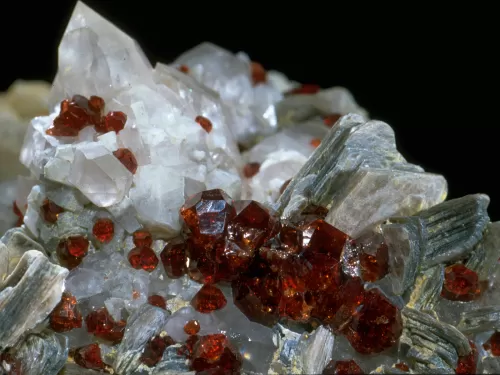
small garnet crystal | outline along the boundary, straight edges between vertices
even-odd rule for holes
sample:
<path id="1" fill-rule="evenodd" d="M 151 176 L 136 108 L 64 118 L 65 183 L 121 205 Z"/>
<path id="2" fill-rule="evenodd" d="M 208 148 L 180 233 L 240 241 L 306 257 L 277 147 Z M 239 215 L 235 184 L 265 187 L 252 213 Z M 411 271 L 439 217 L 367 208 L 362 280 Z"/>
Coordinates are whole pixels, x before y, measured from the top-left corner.
<path id="1" fill-rule="evenodd" d="M 106 368 L 106 366 L 102 360 L 100 346 L 96 343 L 94 343 L 89 345 L 77 348 L 73 352 L 73 359 L 75 363 L 82 367 L 87 369 L 98 370 L 102 370 Z"/>
<path id="2" fill-rule="evenodd" d="M 284 95 L 298 95 L 296 94 L 308 95 L 315 94 L 321 90 L 320 86 L 319 85 L 311 84 L 302 84 L 302 85 L 296 88 L 291 90 Z"/>
<path id="3" fill-rule="evenodd" d="M 317 148 L 321 143 L 321 139 L 317 138 L 313 138 L 310 142 L 310 145 L 315 148 Z"/>
<path id="4" fill-rule="evenodd" d="M 208 133 L 210 133 L 213 127 L 212 122 L 207 118 L 203 116 L 197 116 L 195 119 L 196 122 Z"/>
<path id="5" fill-rule="evenodd" d="M 130 251 L 128 255 L 128 259 L 132 267 L 136 269 L 142 269 L 148 272 L 151 272 L 155 270 L 157 266 L 159 261 L 154 251 L 149 247 L 142 246 L 144 247 L 136 247 Z"/>
<path id="6" fill-rule="evenodd" d="M 2 369 L 8 370 L 5 375 L 23 375 L 21 362 L 9 353 L 5 352 L 4 353 L 0 353 L 0 370 L 4 370 Z"/>
<path id="7" fill-rule="evenodd" d="M 77 307 L 77 302 L 76 298 L 69 293 L 64 291 L 60 302 L 54 309 L 51 313 L 49 318 L 50 326 L 54 331 L 59 332 L 64 332 L 69 331 L 75 328 L 81 328 L 83 319 Z"/>
<path id="8" fill-rule="evenodd" d="M 171 241 L 167 244 L 163 250 L 160 255 L 161 260 L 168 277 L 173 279 L 181 277 L 187 273 L 187 266 L 186 245 L 184 241 L 179 239 Z"/>
<path id="9" fill-rule="evenodd" d="M 149 304 L 163 309 L 166 310 L 167 306 L 165 299 L 162 296 L 158 295 L 153 295 L 148 297 L 148 302 Z"/>
<path id="10" fill-rule="evenodd" d="M 41 214 L 45 221 L 52 224 L 56 222 L 58 217 L 60 213 L 64 212 L 64 209 L 48 199 L 45 199 L 42 204 L 40 208 Z"/>
<path id="11" fill-rule="evenodd" d="M 238 374 L 242 364 L 242 359 L 238 352 L 232 348 L 227 337 L 223 334 L 212 334 L 214 335 L 201 336 L 194 345 L 193 352 L 193 358 L 191 364 L 191 368 L 195 371 L 200 373 L 219 374 Z"/>
<path id="12" fill-rule="evenodd" d="M 365 293 L 364 300 L 359 311 L 355 314 L 349 324 L 346 332 L 344 332 L 354 349 L 363 354 L 367 354 L 378 353 L 393 346 L 401 335 L 402 329 L 402 324 L 400 311 L 393 305 L 376 289 L 371 289 Z"/>
<path id="13" fill-rule="evenodd" d="M 409 372 L 409 366 L 406 364 L 402 362 L 399 362 L 395 364 L 394 367 L 402 371 Z"/>
<path id="14" fill-rule="evenodd" d="M 16 201 L 13 201 L 13 212 L 17 217 L 16 226 L 18 227 L 22 225 L 24 221 L 24 216 L 20 209 L 18 207 Z"/>
<path id="15" fill-rule="evenodd" d="M 202 313 L 209 313 L 216 310 L 222 309 L 228 303 L 224 295 L 220 289 L 213 285 L 208 284 L 203 286 L 193 298 L 191 304 L 196 310 Z"/>
<path id="16" fill-rule="evenodd" d="M 109 112 L 103 119 L 103 125 L 105 132 L 111 131 L 115 131 L 117 133 L 123 129 L 127 120 L 127 115 L 124 113 L 120 111 L 115 111 L 113 112 Z"/>
<path id="17" fill-rule="evenodd" d="M 150 232 L 145 230 L 138 230 L 133 233 L 133 242 L 135 246 L 140 247 L 144 247 L 142 246 L 148 247 L 152 247 L 153 240 Z"/>
<path id="18" fill-rule="evenodd" d="M 109 341 L 114 344 L 121 342 L 124 334 L 126 323 L 125 321 L 121 320 L 117 322 L 113 319 L 105 307 L 88 314 L 85 319 L 86 326 L 88 332 L 104 340 Z"/>
<path id="19" fill-rule="evenodd" d="M 263 66 L 260 63 L 256 62 L 251 62 L 251 73 L 252 81 L 254 85 L 261 83 L 265 83 L 267 79 L 267 73 Z"/>
<path id="20" fill-rule="evenodd" d="M 164 352 L 167 347 L 174 344 L 174 341 L 168 336 L 155 336 L 148 341 L 142 354 L 141 353 L 140 361 L 146 365 L 152 367 L 156 365 L 162 358 Z"/>
<path id="21" fill-rule="evenodd" d="M 445 280 L 441 292 L 441 296 L 446 299 L 451 300 L 468 302 L 466 301 L 471 301 L 480 295 L 481 291 L 477 273 L 469 269 L 464 264 L 455 264 L 445 268 Z"/>
<path id="22" fill-rule="evenodd" d="M 324 124 L 329 127 L 331 128 L 342 116 L 341 114 L 335 113 L 324 117 L 323 120 Z"/>
<path id="23" fill-rule="evenodd" d="M 130 173 L 135 174 L 137 170 L 138 166 L 137 160 L 136 159 L 133 153 L 127 148 L 120 148 L 113 152 L 113 154 L 125 167 Z"/>
<path id="24" fill-rule="evenodd" d="M 322 373 L 324 375 L 338 375 L 365 374 L 362 370 L 354 360 L 340 361 L 336 361 L 332 360 L 326 366 Z"/>
<path id="25" fill-rule="evenodd" d="M 184 326 L 184 332 L 189 335 L 193 335 L 197 334 L 200 330 L 200 325 L 198 321 L 196 320 L 189 320 Z"/>
<path id="26" fill-rule="evenodd" d="M 478 359 L 478 354 L 477 349 L 474 343 L 469 340 L 469 343 L 471 347 L 471 352 L 467 355 L 459 357 L 456 370 L 456 374 L 477 374 L 476 368 Z"/>
<path id="27" fill-rule="evenodd" d="M 386 244 L 382 243 L 378 248 L 375 255 L 365 253 L 361 253 L 359 257 L 360 267 L 361 271 L 361 275 L 364 281 L 373 282 L 378 280 L 384 277 L 388 273 L 389 267 L 389 257 L 388 248 Z"/>
<path id="28" fill-rule="evenodd" d="M 107 218 L 99 218 L 94 224 L 92 232 L 94 236 L 99 242 L 103 243 L 107 243 L 111 241 L 113 237 L 114 233 L 114 224 L 112 220 Z"/>
<path id="29" fill-rule="evenodd" d="M 483 346 L 486 350 L 490 350 L 492 355 L 496 357 L 500 356 L 500 332 L 494 332 L 490 338 L 483 344 Z"/>
<path id="30" fill-rule="evenodd" d="M 83 258 L 87 255 L 89 246 L 89 241 L 85 237 L 81 236 L 71 236 L 66 239 L 61 241 L 58 246 L 56 251 L 59 259 L 62 265 L 69 269 L 72 269 L 76 267 L 82 262 Z"/>
<path id="31" fill-rule="evenodd" d="M 183 73 L 188 74 L 190 70 L 188 66 L 184 65 L 180 65 L 177 69 Z"/>
<path id="32" fill-rule="evenodd" d="M 243 171 L 244 176 L 247 178 L 251 178 L 256 175 L 259 171 L 260 167 L 260 163 L 252 162 L 253 163 L 248 163 L 244 166 Z"/>

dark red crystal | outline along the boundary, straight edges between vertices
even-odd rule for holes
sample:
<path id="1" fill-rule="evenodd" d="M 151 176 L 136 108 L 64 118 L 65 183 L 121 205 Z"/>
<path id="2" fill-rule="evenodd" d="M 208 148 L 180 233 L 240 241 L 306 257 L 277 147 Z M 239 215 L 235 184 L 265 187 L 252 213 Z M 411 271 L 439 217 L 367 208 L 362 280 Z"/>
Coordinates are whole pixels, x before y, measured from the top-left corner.
<path id="1" fill-rule="evenodd" d="M 194 345 L 193 352 L 193 358 L 191 364 L 191 368 L 198 373 L 215 374 L 238 374 L 242 365 L 242 359 L 238 352 L 233 349 L 225 335 L 221 334 L 212 334 L 214 335 L 201 336 Z"/>
<path id="2" fill-rule="evenodd" d="M 88 332 L 104 340 L 109 341 L 114 344 L 121 342 L 125 331 L 126 324 L 125 320 L 115 321 L 109 313 L 106 308 L 102 308 L 88 314 L 85 319 Z"/>
<path id="3" fill-rule="evenodd" d="M 265 83 L 267 80 L 267 73 L 263 66 L 260 63 L 256 62 L 251 62 L 251 75 L 253 84 L 256 85 L 260 83 Z"/>
<path id="4" fill-rule="evenodd" d="M 315 94 L 321 90 L 320 86 L 315 84 L 302 84 L 302 85 L 298 87 L 287 92 L 285 95 L 295 95 L 299 94 L 306 95 Z"/>
<path id="5" fill-rule="evenodd" d="M 155 336 L 148 341 L 142 354 L 139 361 L 150 367 L 154 366 L 161 360 L 165 350 L 169 346 L 175 343 L 171 337 L 167 336 Z"/>
<path id="6" fill-rule="evenodd" d="M 334 126 L 337 121 L 342 117 L 342 115 L 338 113 L 334 113 L 324 117 L 323 120 L 324 124 L 330 128 Z"/>
<path id="7" fill-rule="evenodd" d="M 446 299 L 450 300 L 467 302 L 468 301 L 472 301 L 480 295 L 481 291 L 479 280 L 477 273 L 469 269 L 464 264 L 455 264 L 445 268 L 445 280 L 441 292 L 441 296 Z"/>
<path id="8" fill-rule="evenodd" d="M 195 119 L 196 122 L 208 133 L 210 133 L 213 127 L 212 122 L 207 118 L 203 116 L 197 116 Z"/>
<path id="9" fill-rule="evenodd" d="M 77 299 L 68 292 L 64 292 L 60 302 L 54 309 L 51 313 L 49 317 L 49 322 L 50 326 L 54 331 L 59 332 L 66 332 L 76 328 L 81 328 L 83 319 L 78 309 L 77 304 Z"/>
<path id="10" fill-rule="evenodd" d="M 85 237 L 81 236 L 71 236 L 64 240 L 61 240 L 56 250 L 59 260 L 63 266 L 69 269 L 72 269 L 76 267 L 82 262 L 83 258 L 87 255 L 89 246 L 89 241 Z"/>
<path id="11" fill-rule="evenodd" d="M 92 232 L 94 236 L 99 242 L 103 243 L 107 243 L 111 241 L 113 237 L 114 233 L 114 224 L 112 220 L 107 218 L 98 218 L 94 224 Z"/>
<path id="12" fill-rule="evenodd" d="M 173 279 L 181 277 L 187 273 L 187 263 L 186 246 L 185 242 L 180 239 L 176 239 L 171 241 L 167 244 L 163 250 L 160 255 L 161 260 L 168 277 Z"/>
<path id="13" fill-rule="evenodd" d="M 198 321 L 196 320 L 189 320 L 184 326 L 184 330 L 186 334 L 191 335 L 196 335 L 200 330 L 200 325 Z"/>
<path id="14" fill-rule="evenodd" d="M 12 355 L 10 353 L 4 352 L 5 353 L 0 353 L 0 370 L 4 369 L 9 368 L 8 372 L 6 372 L 6 375 L 23 375 L 21 362 Z M 1 365 L 4 364 L 4 366 Z"/>
<path id="15" fill-rule="evenodd" d="M 500 356 L 500 332 L 496 331 L 492 335 L 483 345 L 484 349 L 490 351 L 492 355 L 496 357 Z"/>
<path id="16" fill-rule="evenodd" d="M 77 348 L 73 352 L 73 359 L 75 363 L 84 368 L 94 370 L 105 370 L 106 366 L 102 359 L 100 347 L 97 343 L 94 343 L 89 345 Z"/>
<path id="17" fill-rule="evenodd" d="M 148 303 L 151 305 L 161 308 L 165 310 L 167 309 L 167 306 L 165 298 L 159 295 L 153 295 L 148 297 Z"/>
<path id="18" fill-rule="evenodd" d="M 64 212 L 64 209 L 48 199 L 45 199 L 42 204 L 40 208 L 40 211 L 42 216 L 46 222 L 51 223 L 56 223 L 58 217 L 60 213 Z"/>
<path id="19" fill-rule="evenodd" d="M 125 167 L 130 173 L 135 174 L 137 170 L 138 166 L 137 160 L 132 152 L 132 151 L 127 148 L 120 148 L 113 152 L 113 154 Z"/>
<path id="20" fill-rule="evenodd" d="M 375 255 L 370 254 L 362 252 L 359 257 L 361 275 L 364 281 L 371 282 L 376 281 L 384 277 L 388 273 L 389 267 L 389 257 L 388 248 L 386 244 L 382 242 L 378 248 Z"/>
<path id="21" fill-rule="evenodd" d="M 471 352 L 467 355 L 459 357 L 456 370 L 456 374 L 477 374 L 476 368 L 477 369 L 478 354 L 477 349 L 474 343 L 469 340 L 469 343 L 471 347 Z"/>
<path id="22" fill-rule="evenodd" d="M 153 240 L 150 232 L 142 229 L 138 230 L 133 233 L 133 242 L 136 247 L 152 247 Z"/>
<path id="23" fill-rule="evenodd" d="M 142 269 L 148 272 L 151 272 L 155 270 L 157 266 L 159 261 L 154 251 L 149 247 L 136 247 L 130 251 L 128 255 L 128 259 L 131 265 L 135 269 Z"/>
<path id="24" fill-rule="evenodd" d="M 216 310 L 222 309 L 228 303 L 224 295 L 220 289 L 213 285 L 208 284 L 203 286 L 196 294 L 192 299 L 191 304 L 195 309 L 197 311 L 203 313 L 209 313 Z"/>

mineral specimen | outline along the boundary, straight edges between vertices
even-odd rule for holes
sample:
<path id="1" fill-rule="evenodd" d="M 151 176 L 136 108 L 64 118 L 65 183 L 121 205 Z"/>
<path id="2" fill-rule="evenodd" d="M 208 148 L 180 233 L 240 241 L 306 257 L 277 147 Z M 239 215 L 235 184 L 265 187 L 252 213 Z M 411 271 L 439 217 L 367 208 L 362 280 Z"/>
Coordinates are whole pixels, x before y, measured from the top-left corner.
<path id="1" fill-rule="evenodd" d="M 499 373 L 500 343 L 500 222 L 489 222 L 487 195 L 477 194 L 446 201 L 446 180 L 406 161 L 396 148 L 395 135 L 389 124 L 371 119 L 345 88 L 294 83 L 278 72 L 270 71 L 242 52 L 235 54 L 208 42 L 183 53 L 170 65 L 158 63 L 153 67 L 135 41 L 79 1 L 59 45 L 58 71 L 51 91 L 48 112 L 31 120 L 19 158 L 32 174 L 0 184 L 1 236 L 0 243 L 0 374 L 44 375 L 113 373 L 119 375 L 207 374 L 312 374 Z"/>

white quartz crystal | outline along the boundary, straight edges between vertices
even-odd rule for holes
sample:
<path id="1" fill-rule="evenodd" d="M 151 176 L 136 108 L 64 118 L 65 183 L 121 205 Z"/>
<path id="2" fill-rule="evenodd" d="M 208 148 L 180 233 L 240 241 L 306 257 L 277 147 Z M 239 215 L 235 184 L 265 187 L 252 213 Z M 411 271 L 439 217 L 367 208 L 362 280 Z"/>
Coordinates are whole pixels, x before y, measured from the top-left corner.
<path id="1" fill-rule="evenodd" d="M 21 153 L 21 160 L 34 176 L 76 188 L 96 206 L 108 208 L 110 213 L 129 231 L 137 230 L 139 222 L 171 236 L 180 230 L 178 211 L 187 196 L 208 188 L 223 188 L 235 198 L 239 198 L 241 193 L 241 159 L 229 126 L 235 119 L 228 114 L 228 109 L 214 92 L 202 86 L 193 79 L 179 74 L 176 69 L 160 64 L 153 70 L 145 55 L 134 40 L 82 3 L 78 1 L 59 47 L 58 71 L 50 97 L 51 108 L 58 108 L 58 103 L 76 94 L 87 96 L 98 95 L 106 101 L 106 111 L 123 111 L 128 116 L 125 128 L 117 134 L 113 132 L 98 135 L 91 126 L 84 128 L 77 137 L 54 137 L 46 134 L 59 110 L 48 116 L 35 118 L 30 124 Z M 138 164 L 137 172 L 133 176 L 112 153 L 119 148 L 128 148 L 134 155 Z M 208 133 L 194 120 L 199 115 L 207 117 L 212 123 L 212 130 Z M 241 61 L 242 66 L 248 67 L 248 62 Z M 253 88 L 249 85 L 250 92 L 253 96 Z M 247 72 L 245 78 L 250 83 Z"/>

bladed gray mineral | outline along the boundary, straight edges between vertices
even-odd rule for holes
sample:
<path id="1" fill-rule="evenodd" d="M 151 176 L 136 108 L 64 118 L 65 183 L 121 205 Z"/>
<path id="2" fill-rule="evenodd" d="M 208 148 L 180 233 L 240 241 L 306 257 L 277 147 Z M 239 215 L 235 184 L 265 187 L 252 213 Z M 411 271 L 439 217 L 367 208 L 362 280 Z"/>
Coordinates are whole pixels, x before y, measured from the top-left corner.
<path id="1" fill-rule="evenodd" d="M 465 334 L 474 334 L 491 330 L 500 329 L 500 304 L 495 306 L 482 307 L 471 311 L 466 311 L 461 314 L 461 319 L 457 327 L 462 332 Z M 495 303 L 499 301 L 491 301 Z"/>

